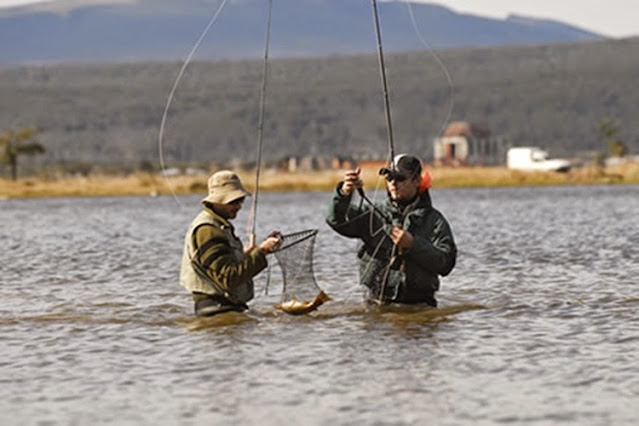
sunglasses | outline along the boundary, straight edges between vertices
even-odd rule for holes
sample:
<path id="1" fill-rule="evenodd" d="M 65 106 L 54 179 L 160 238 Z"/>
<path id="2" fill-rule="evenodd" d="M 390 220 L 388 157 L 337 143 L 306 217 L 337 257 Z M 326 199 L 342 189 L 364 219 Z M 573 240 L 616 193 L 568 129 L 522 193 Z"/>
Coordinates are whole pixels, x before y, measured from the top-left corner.
<path id="1" fill-rule="evenodd" d="M 390 182 L 393 181 L 400 183 L 406 181 L 410 177 L 405 175 L 397 173 L 387 173 L 385 177 L 386 181 Z"/>

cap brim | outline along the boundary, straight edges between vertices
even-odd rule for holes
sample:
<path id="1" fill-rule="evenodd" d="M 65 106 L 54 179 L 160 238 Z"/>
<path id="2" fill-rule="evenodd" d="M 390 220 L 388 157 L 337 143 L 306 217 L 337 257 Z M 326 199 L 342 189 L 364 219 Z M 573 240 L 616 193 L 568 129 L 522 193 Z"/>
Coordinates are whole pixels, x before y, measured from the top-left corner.
<path id="1" fill-rule="evenodd" d="M 382 175 L 387 175 L 392 173 L 392 170 L 386 167 L 384 167 L 379 170 L 378 174 L 384 176 Z"/>

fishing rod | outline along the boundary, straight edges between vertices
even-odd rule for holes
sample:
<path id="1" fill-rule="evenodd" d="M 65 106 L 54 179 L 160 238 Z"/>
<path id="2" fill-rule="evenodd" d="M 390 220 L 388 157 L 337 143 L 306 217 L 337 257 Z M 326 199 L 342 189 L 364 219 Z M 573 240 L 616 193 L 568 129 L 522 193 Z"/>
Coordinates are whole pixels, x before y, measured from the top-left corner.
<path id="1" fill-rule="evenodd" d="M 376 0 L 372 0 L 372 6 L 377 43 L 378 61 L 380 69 L 380 75 L 382 87 L 388 136 L 389 154 L 389 162 L 394 169 L 393 158 L 394 160 L 394 147 L 393 132 L 389 98 L 383 50 L 378 10 Z M 378 213 L 389 224 L 391 223 L 365 194 L 363 188 L 359 187 L 357 191 L 361 198 L 363 199 L 372 206 L 374 211 Z"/>
<path id="2" fill-rule="evenodd" d="M 380 68 L 380 74 L 383 91 L 385 110 L 385 114 L 388 134 L 389 152 L 390 156 L 389 161 L 393 167 L 392 162 L 395 156 L 394 151 L 393 131 L 392 124 L 389 98 L 383 51 L 381 34 L 377 4 L 377 0 L 372 0 L 372 4 L 377 42 L 378 60 Z"/>
<path id="3" fill-rule="evenodd" d="M 263 63 L 262 83 L 260 93 L 259 116 L 257 138 L 257 154 L 254 193 L 252 199 L 251 211 L 247 225 L 247 230 L 250 246 L 255 245 L 256 233 L 257 211 L 259 192 L 259 184 L 262 162 L 263 140 L 263 132 L 265 116 L 268 75 L 269 53 L 273 0 L 269 0 Z M 290 234 L 284 235 L 276 231 L 268 236 L 277 236 L 280 240 L 280 246 L 275 250 L 279 266 L 282 270 L 282 278 L 286 277 L 286 258 L 293 259 L 281 253 L 297 244 L 310 240 L 311 248 L 318 230 L 312 229 Z M 311 305 L 299 302 L 306 310 L 302 312 L 298 303 L 293 300 L 279 306 L 284 312 L 295 314 L 305 313 L 315 309 L 329 299 L 321 290 Z M 302 263 L 296 266 L 295 276 L 309 274 L 313 284 L 317 287 L 312 270 L 312 257 L 308 259 L 299 259 Z M 270 271 L 271 263 L 269 263 L 265 294 L 267 294 L 270 281 Z M 286 290 L 287 282 L 283 280 L 283 295 Z"/>
<path id="4" fill-rule="evenodd" d="M 248 233 L 249 243 L 251 246 L 255 244 L 256 232 L 257 209 L 259 189 L 259 183 L 262 158 L 263 132 L 266 98 L 266 89 L 268 73 L 268 62 L 270 39 L 271 25 L 272 5 L 273 1 L 269 0 L 268 16 L 267 20 L 266 37 L 264 53 L 263 66 L 262 83 L 260 93 L 259 120 L 258 123 L 257 149 L 256 167 L 254 191 L 249 219 Z"/>
<path id="5" fill-rule="evenodd" d="M 378 59 L 380 70 L 380 75 L 383 92 L 385 111 L 386 124 L 387 124 L 389 152 L 389 162 L 391 169 L 395 169 L 394 158 L 395 158 L 394 149 L 393 131 L 388 90 L 381 34 L 377 4 L 377 0 L 371 0 L 372 4 L 377 42 Z M 392 255 L 383 277 L 378 301 L 379 305 L 383 303 L 383 297 L 390 269 L 394 261 L 397 245 L 393 243 Z M 392 225 L 392 222 L 365 195 L 363 188 L 358 188 L 358 192 L 362 198 L 368 202 L 376 213 L 388 224 Z"/>
<path id="6" fill-rule="evenodd" d="M 388 136 L 389 154 L 389 162 L 392 168 L 394 168 L 393 160 L 395 156 L 394 153 L 394 148 L 393 131 L 387 82 L 381 34 L 377 4 L 377 0 L 372 0 L 372 6 L 377 43 L 378 61 L 380 69 L 380 75 L 382 87 Z M 362 187 L 358 187 L 357 191 L 361 198 L 371 205 L 373 209 L 387 224 L 391 224 L 391 222 L 366 195 Z"/>
<path id="7" fill-rule="evenodd" d="M 395 168 L 394 159 L 394 147 L 393 132 L 387 81 L 386 76 L 379 18 L 376 0 L 372 0 L 372 3 L 378 47 L 378 54 L 385 107 L 385 113 L 388 131 L 390 162 L 391 168 Z M 447 80 L 450 91 L 450 104 L 441 129 L 439 134 L 443 133 L 452 114 L 454 107 L 454 86 L 449 72 L 445 65 L 431 46 L 426 40 L 418 28 L 413 10 L 410 1 L 405 1 L 413 29 L 420 41 L 428 50 L 442 70 Z M 358 188 L 357 190 L 362 199 L 369 203 L 374 209 L 390 225 L 390 221 L 378 210 L 374 204 L 365 194 L 363 188 Z"/>

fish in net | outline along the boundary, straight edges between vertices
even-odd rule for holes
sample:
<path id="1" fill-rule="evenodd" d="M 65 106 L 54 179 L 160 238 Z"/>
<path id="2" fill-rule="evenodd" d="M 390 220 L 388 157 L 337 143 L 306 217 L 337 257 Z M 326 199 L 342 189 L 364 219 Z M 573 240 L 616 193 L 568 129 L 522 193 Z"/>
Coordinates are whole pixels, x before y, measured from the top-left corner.
<path id="1" fill-rule="evenodd" d="M 313 311 L 330 299 L 319 286 L 315 280 L 313 268 L 313 256 L 315 240 L 318 232 L 317 228 L 302 231 L 282 236 L 282 242 L 279 248 L 274 253 L 282 274 L 282 294 L 281 303 L 277 304 L 276 308 L 290 314 L 297 315 L 305 314 Z M 269 279 L 266 290 L 268 293 Z"/>

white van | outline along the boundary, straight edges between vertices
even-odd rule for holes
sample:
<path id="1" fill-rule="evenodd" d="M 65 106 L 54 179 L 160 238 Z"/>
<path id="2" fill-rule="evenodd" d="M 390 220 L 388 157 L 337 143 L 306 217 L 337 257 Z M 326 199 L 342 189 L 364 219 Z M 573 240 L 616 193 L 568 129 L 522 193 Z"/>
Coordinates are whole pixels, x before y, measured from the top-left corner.
<path id="1" fill-rule="evenodd" d="M 518 147 L 514 148 L 510 148 L 507 153 L 507 167 L 510 169 L 530 171 L 546 171 L 567 172 L 571 167 L 571 162 L 565 159 L 548 159 L 548 152 L 535 147 Z"/>

